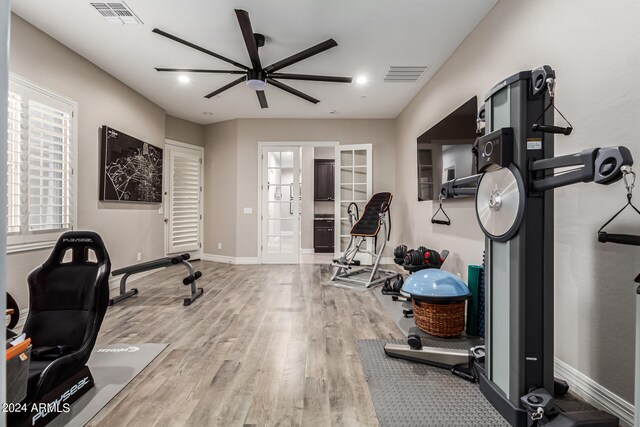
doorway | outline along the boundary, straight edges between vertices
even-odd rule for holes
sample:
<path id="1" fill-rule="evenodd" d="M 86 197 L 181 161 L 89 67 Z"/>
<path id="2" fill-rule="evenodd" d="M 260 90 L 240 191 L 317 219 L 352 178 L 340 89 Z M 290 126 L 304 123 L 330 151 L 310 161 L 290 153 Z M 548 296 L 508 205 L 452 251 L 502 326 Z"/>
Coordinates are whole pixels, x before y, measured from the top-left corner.
<path id="1" fill-rule="evenodd" d="M 164 179 L 165 197 L 164 221 L 165 225 L 165 254 L 189 253 L 192 259 L 200 259 L 202 254 L 202 201 L 203 195 L 202 180 L 202 167 L 204 148 L 174 141 L 167 140 L 165 146 L 165 175 Z"/>
<path id="2" fill-rule="evenodd" d="M 302 263 L 317 263 L 328 264 L 337 255 L 341 254 L 348 244 L 350 227 L 347 211 L 349 205 L 355 202 L 361 214 L 372 193 L 372 144 L 342 145 L 337 142 L 259 142 L 259 200 L 258 227 L 259 233 L 258 246 L 259 262 L 291 264 Z M 326 187 L 318 186 L 315 179 L 316 171 L 325 171 L 320 175 L 325 176 L 328 169 L 332 175 L 333 192 L 325 196 Z M 320 250 L 316 247 L 321 237 L 323 242 L 329 241 L 331 249 L 327 251 Z M 361 263 L 371 263 L 364 255 Z M 333 162 L 330 167 L 322 163 L 328 160 Z"/>
<path id="3" fill-rule="evenodd" d="M 299 251 L 299 231 L 300 223 L 299 218 L 300 200 L 300 150 L 299 146 L 289 147 L 268 146 L 263 148 L 261 156 L 262 173 L 261 194 L 261 212 L 262 221 L 261 246 L 262 263 L 294 264 L 298 263 Z"/>

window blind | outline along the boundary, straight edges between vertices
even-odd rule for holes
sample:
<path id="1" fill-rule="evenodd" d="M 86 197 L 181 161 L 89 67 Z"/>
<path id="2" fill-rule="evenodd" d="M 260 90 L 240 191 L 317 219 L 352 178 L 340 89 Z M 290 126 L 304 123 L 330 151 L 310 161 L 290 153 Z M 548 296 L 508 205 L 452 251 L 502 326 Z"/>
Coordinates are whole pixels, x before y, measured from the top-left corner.
<path id="1" fill-rule="evenodd" d="M 73 168 L 74 163 L 73 112 L 73 104 L 52 93 L 45 89 L 23 81 L 12 76 L 9 83 L 8 106 L 8 127 L 7 224 L 8 250 L 12 251 L 22 245 L 29 245 L 55 241 L 60 233 L 73 227 L 74 199 L 74 189 Z"/>

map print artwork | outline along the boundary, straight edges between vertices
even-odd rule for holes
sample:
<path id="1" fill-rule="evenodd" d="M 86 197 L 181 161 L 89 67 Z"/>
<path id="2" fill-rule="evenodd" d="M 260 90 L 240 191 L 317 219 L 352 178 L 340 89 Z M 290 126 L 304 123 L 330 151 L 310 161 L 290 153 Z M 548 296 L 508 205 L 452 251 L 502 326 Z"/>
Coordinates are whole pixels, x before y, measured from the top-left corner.
<path id="1" fill-rule="evenodd" d="M 103 125 L 102 132 L 102 164 L 100 200 L 107 201 L 162 203 L 162 149 L 149 144 Z"/>

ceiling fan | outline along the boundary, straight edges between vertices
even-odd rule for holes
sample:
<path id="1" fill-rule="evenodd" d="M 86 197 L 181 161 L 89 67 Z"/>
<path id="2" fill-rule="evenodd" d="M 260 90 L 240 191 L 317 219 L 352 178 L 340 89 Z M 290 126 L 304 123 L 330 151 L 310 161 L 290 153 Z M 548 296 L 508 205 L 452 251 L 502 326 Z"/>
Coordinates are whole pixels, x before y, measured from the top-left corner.
<path id="1" fill-rule="evenodd" d="M 265 67 L 262 66 L 257 48 L 264 46 L 265 42 L 264 35 L 253 32 L 248 13 L 244 10 L 236 9 L 235 11 L 251 62 L 251 68 L 154 27 L 153 32 L 177 42 L 224 61 L 240 69 L 241 70 L 184 69 L 166 68 L 154 68 L 159 72 L 185 72 L 227 74 L 241 74 L 241 77 L 204 96 L 209 99 L 245 81 L 248 87 L 255 90 L 260 104 L 261 108 L 269 108 L 264 90 L 267 83 L 289 93 L 316 104 L 319 100 L 279 81 L 279 79 L 344 83 L 351 83 L 352 77 L 343 77 L 301 74 L 278 73 L 277 71 L 334 47 L 338 44 L 332 38 Z"/>

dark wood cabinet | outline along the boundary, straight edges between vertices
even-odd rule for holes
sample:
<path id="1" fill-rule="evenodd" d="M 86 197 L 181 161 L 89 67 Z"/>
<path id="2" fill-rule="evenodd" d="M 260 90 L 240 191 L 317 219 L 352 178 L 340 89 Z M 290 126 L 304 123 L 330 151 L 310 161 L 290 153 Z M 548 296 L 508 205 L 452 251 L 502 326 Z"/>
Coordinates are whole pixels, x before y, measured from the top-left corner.
<path id="1" fill-rule="evenodd" d="M 334 253 L 334 220 L 327 218 L 316 218 L 314 221 L 314 251 L 317 253 Z"/>
<path id="2" fill-rule="evenodd" d="M 335 163 L 333 159 L 316 159 L 314 162 L 314 201 L 334 201 L 334 165 Z"/>

